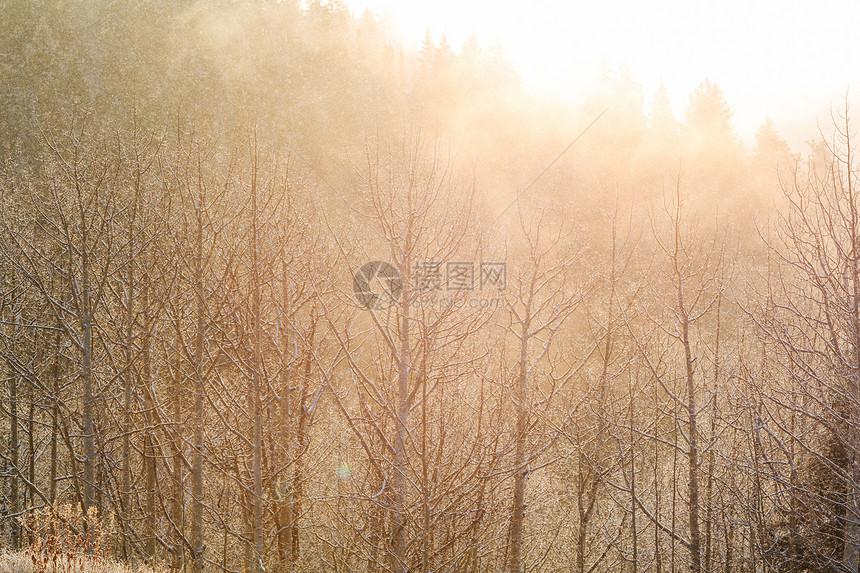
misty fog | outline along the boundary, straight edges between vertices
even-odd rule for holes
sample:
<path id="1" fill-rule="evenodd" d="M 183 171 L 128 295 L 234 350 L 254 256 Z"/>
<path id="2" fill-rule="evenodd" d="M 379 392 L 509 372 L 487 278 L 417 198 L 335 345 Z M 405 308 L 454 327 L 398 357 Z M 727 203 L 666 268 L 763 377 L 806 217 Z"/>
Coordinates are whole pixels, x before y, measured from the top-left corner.
<path id="1" fill-rule="evenodd" d="M 82 2 L 0 1 L 0 571 L 439 572 L 857 572 L 860 567 L 860 212 L 850 91 L 831 93 L 831 113 L 810 124 L 804 144 L 790 146 L 772 118 L 763 115 L 751 139 L 739 134 L 729 97 L 709 69 L 680 101 L 664 83 L 648 90 L 631 67 L 606 65 L 571 98 L 532 89 L 501 44 L 472 37 L 457 45 L 429 29 L 413 49 L 387 18 L 337 2 L 282 0 Z"/>

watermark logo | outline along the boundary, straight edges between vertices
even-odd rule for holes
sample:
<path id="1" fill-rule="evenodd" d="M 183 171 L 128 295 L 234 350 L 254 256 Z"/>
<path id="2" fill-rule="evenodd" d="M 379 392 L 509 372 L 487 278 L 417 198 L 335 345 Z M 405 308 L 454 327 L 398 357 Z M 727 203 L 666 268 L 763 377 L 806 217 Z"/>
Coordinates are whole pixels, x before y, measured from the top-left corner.
<path id="1" fill-rule="evenodd" d="M 484 291 L 488 290 L 504 291 L 507 286 L 507 267 L 505 262 L 481 262 L 476 265 L 474 262 L 456 261 L 458 262 L 418 262 L 413 267 L 413 282 L 416 290 L 423 293 L 443 290 L 452 291 L 471 291 L 476 290 Z"/>
<path id="2" fill-rule="evenodd" d="M 372 261 L 365 264 L 353 275 L 353 289 L 357 302 L 362 306 L 371 310 L 378 310 L 387 308 L 399 301 L 403 288 L 399 272 L 389 263 L 382 261 Z"/>
<path id="3" fill-rule="evenodd" d="M 507 264 L 503 262 L 441 261 L 422 261 L 414 264 L 411 269 L 411 302 L 419 302 L 422 306 L 487 308 L 499 308 L 505 305 L 501 294 L 507 287 Z M 372 261 L 362 266 L 354 275 L 353 284 L 356 300 L 360 306 L 373 310 L 388 308 L 400 301 L 404 288 L 399 272 L 391 264 L 380 261 Z M 480 297 L 470 296 L 470 291 L 480 291 Z"/>
<path id="4" fill-rule="evenodd" d="M 504 291 L 507 287 L 507 264 L 503 262 L 482 262 L 480 266 L 480 287 L 482 290 L 486 288 L 494 288 L 500 291 Z"/>

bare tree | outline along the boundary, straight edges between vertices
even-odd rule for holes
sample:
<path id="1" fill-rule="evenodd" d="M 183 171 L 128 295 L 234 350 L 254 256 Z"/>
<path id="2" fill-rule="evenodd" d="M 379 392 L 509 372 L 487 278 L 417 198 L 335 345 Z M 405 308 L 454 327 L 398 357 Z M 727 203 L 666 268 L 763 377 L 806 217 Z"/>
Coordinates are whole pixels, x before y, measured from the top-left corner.
<path id="1" fill-rule="evenodd" d="M 788 480 L 789 504 L 784 510 L 798 516 L 798 507 L 809 513 L 804 525 L 796 520 L 789 525 L 794 562 L 826 563 L 837 570 L 857 571 L 860 554 L 860 457 L 858 453 L 860 418 L 860 258 L 860 205 L 856 190 L 857 171 L 853 155 L 852 126 L 847 105 L 843 113 L 834 119 L 834 135 L 823 152 L 811 157 L 804 168 L 798 169 L 783 185 L 785 205 L 779 216 L 777 239 L 764 236 L 771 248 L 772 268 L 766 290 L 759 293 L 760 307 L 753 315 L 769 343 L 779 350 L 782 359 L 772 365 L 785 381 L 778 406 L 795 412 L 808 422 L 792 419 L 788 438 L 803 454 L 792 454 L 794 471 Z M 827 490 L 840 492 L 838 496 L 827 494 Z M 836 524 L 835 530 L 824 522 Z M 808 423 L 806 432 L 799 429 Z"/>
<path id="2" fill-rule="evenodd" d="M 673 498 L 672 523 L 668 526 L 659 521 L 659 516 L 645 511 L 655 525 L 687 549 L 691 571 L 702 572 L 701 462 L 699 416 L 702 391 L 702 375 L 701 356 L 705 348 L 704 331 L 699 327 L 714 311 L 726 284 L 722 259 L 724 248 L 717 233 L 703 237 L 685 206 L 679 180 L 671 197 L 665 197 L 661 219 L 652 216 L 651 223 L 657 253 L 662 259 L 661 264 L 650 269 L 660 273 L 649 281 L 652 297 L 642 309 L 648 325 L 666 338 L 665 349 L 648 348 L 641 335 L 631 331 L 646 367 L 670 400 L 672 412 L 677 412 L 672 439 L 673 461 L 678 453 L 686 457 L 686 535 L 679 534 L 675 526 L 676 505 Z M 673 485 L 676 477 L 674 460 L 672 474 Z M 673 358 L 669 352 L 679 353 Z"/>
<path id="3" fill-rule="evenodd" d="M 513 296 L 508 308 L 510 319 L 508 330 L 515 339 L 518 353 L 513 374 L 514 383 L 512 396 L 516 422 L 514 433 L 513 484 L 507 568 L 511 573 L 518 573 L 523 570 L 526 481 L 539 452 L 547 445 L 531 443 L 530 435 L 535 421 L 533 410 L 535 402 L 548 404 L 570 377 L 569 373 L 560 376 L 551 363 L 544 371 L 544 361 L 552 362 L 551 347 L 558 337 L 565 322 L 576 309 L 582 297 L 582 287 L 570 271 L 575 265 L 576 253 L 573 245 L 563 239 L 567 233 L 563 223 L 563 215 L 539 211 L 532 216 L 520 214 L 520 223 L 524 245 L 523 254 L 527 262 L 512 275 Z"/>
<path id="4" fill-rule="evenodd" d="M 469 307 L 466 298 L 476 284 L 474 273 L 479 242 L 469 229 L 476 214 L 471 182 L 458 178 L 448 157 L 436 141 L 426 140 L 415 130 L 399 138 L 370 142 L 366 149 L 366 167 L 360 172 L 368 210 L 360 215 L 376 235 L 371 242 L 382 256 L 365 247 L 368 266 L 354 263 L 352 253 L 341 251 L 360 288 L 367 278 L 379 279 L 385 290 L 359 290 L 360 298 L 328 303 L 325 312 L 331 332 L 337 337 L 338 349 L 328 364 L 347 367 L 355 389 L 348 393 L 331 383 L 330 366 L 322 367 L 337 406 L 369 464 L 367 480 L 357 495 L 368 503 L 367 523 L 372 529 L 368 538 L 360 543 L 369 570 L 430 571 L 452 566 L 467 557 L 469 536 L 459 537 L 458 532 L 473 531 L 481 519 L 470 514 L 468 494 L 482 490 L 486 465 L 484 405 L 478 390 L 467 385 L 487 348 L 473 338 L 491 315 Z M 454 278 L 446 272 L 458 260 L 465 275 Z M 369 262 L 388 258 L 392 263 Z"/>
<path id="5" fill-rule="evenodd" d="M 98 391 L 94 362 L 99 317 L 110 276 L 116 269 L 113 260 L 115 238 L 113 226 L 116 215 L 117 182 L 121 164 L 120 157 L 106 152 L 105 137 L 89 131 L 86 117 L 75 117 L 67 129 L 58 133 L 47 130 L 42 132 L 45 147 L 50 154 L 48 165 L 40 177 L 46 191 L 41 202 L 35 206 L 38 214 L 31 219 L 31 229 L 11 233 L 17 255 L 12 259 L 17 268 L 45 299 L 57 323 L 77 351 L 77 377 L 80 382 L 80 426 L 83 445 L 82 502 L 84 508 L 95 506 L 97 501 L 97 469 L 96 433 L 94 409 Z"/>

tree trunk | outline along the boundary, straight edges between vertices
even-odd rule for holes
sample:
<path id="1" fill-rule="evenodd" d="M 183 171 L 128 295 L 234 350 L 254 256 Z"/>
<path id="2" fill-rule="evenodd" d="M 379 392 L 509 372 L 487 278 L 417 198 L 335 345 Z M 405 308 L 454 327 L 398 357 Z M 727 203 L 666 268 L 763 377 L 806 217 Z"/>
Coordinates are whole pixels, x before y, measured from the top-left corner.
<path id="1" fill-rule="evenodd" d="M 133 225 L 129 224 L 129 256 L 126 271 L 126 328 L 124 345 L 125 363 L 125 374 L 123 378 L 123 428 L 122 449 L 123 453 L 120 501 L 121 512 L 120 521 L 122 529 L 122 542 L 123 556 L 126 561 L 131 561 L 128 530 L 131 514 L 131 450 L 130 437 L 132 430 L 132 403 L 134 360 L 134 309 L 133 305 L 134 273 L 133 267 L 134 253 L 134 234 Z"/>
<path id="2" fill-rule="evenodd" d="M 145 281 L 142 295 L 145 312 L 142 353 L 142 373 L 141 386 L 143 390 L 144 404 L 144 431 L 142 461 L 145 487 L 144 510 L 144 526 L 145 552 L 147 563 L 151 565 L 154 561 L 156 548 L 156 490 L 157 486 L 156 471 L 157 452 L 153 436 L 154 424 L 154 401 L 152 395 L 152 363 L 151 346 L 152 340 L 151 331 L 152 325 L 149 313 L 149 280 Z"/>
<path id="3" fill-rule="evenodd" d="M 90 309 L 90 301 L 89 294 L 86 290 L 86 279 L 84 279 L 85 284 L 83 296 L 84 302 L 84 312 L 82 345 L 83 361 L 82 368 L 83 390 L 83 433 L 85 458 L 83 479 L 84 483 L 84 505 L 83 509 L 85 513 L 95 502 L 95 451 L 93 405 L 92 351 L 93 347 L 92 336 L 92 319 Z"/>
<path id="4" fill-rule="evenodd" d="M 516 402 L 517 418 L 515 439 L 514 482 L 510 530 L 510 540 L 509 573 L 521 573 L 523 569 L 522 561 L 523 530 L 525 505 L 524 501 L 527 472 L 527 438 L 528 416 L 527 372 L 528 346 L 531 308 L 527 305 L 522 325 L 516 392 Z"/>
<path id="5" fill-rule="evenodd" d="M 251 200 L 252 219 L 251 223 L 252 291 L 252 374 L 251 413 L 253 417 L 252 460 L 253 488 L 252 507 L 252 528 L 254 551 L 254 564 L 251 570 L 254 573 L 261 573 L 263 569 L 263 561 L 264 553 L 262 516 L 264 503 L 262 481 L 262 432 L 261 375 L 262 366 L 260 305 L 261 301 L 261 278 L 260 278 L 258 245 L 256 149 L 255 148 L 254 169 L 252 176 Z"/>
<path id="6" fill-rule="evenodd" d="M 311 325 L 308 337 L 308 345 L 302 376 L 302 388 L 298 408 L 298 414 L 296 442 L 297 449 L 294 464 L 293 485 L 292 489 L 293 495 L 293 513 L 291 537 L 292 541 L 292 562 L 298 561 L 300 554 L 300 539 L 299 520 L 302 516 L 304 483 L 304 458 L 309 445 L 309 430 L 310 416 L 307 403 L 309 392 L 310 375 L 312 362 L 312 351 L 315 333 L 315 322 Z"/>
<path id="7" fill-rule="evenodd" d="M 202 557 L 204 546 L 202 522 L 203 514 L 203 497 L 204 493 L 203 480 L 204 446 L 204 408 L 206 387 L 204 376 L 205 297 L 203 282 L 203 267 L 204 263 L 203 246 L 203 230 L 204 224 L 202 182 L 197 213 L 195 247 L 195 273 L 194 277 L 195 307 L 195 319 L 194 364 L 192 365 L 194 374 L 194 398 L 193 425 L 194 429 L 192 467 L 192 512 L 191 527 L 192 567 L 195 572 L 203 571 Z"/>
<path id="8" fill-rule="evenodd" d="M 409 408 L 409 379 L 411 370 L 410 357 L 410 300 L 406 293 L 402 293 L 400 304 L 399 355 L 397 363 L 398 370 L 397 379 L 396 433 L 394 448 L 394 466 L 395 474 L 393 478 L 394 502 L 395 500 L 393 530 L 392 534 L 393 568 L 397 573 L 407 573 L 406 554 L 407 500 L 407 483 L 406 478 L 407 456 L 406 449 Z M 409 263 L 405 260 L 401 270 L 401 277 L 409 276 Z M 410 253 L 412 247 L 409 232 L 407 232 L 406 244 L 403 252 Z"/>
<path id="9" fill-rule="evenodd" d="M 10 462 L 9 512 L 13 517 L 10 521 L 11 536 L 10 541 L 13 550 L 19 549 L 21 545 L 21 532 L 18 515 L 21 510 L 20 502 L 19 479 L 20 468 L 19 463 L 19 450 L 20 446 L 18 428 L 19 423 L 18 414 L 18 396 L 19 378 L 11 363 L 8 381 L 9 385 L 9 412 L 10 434 L 9 442 Z"/>
<path id="10" fill-rule="evenodd" d="M 290 461 L 293 454 L 292 441 L 291 400 L 289 346 L 288 329 L 286 315 L 279 321 L 280 370 L 279 375 L 281 427 L 281 435 L 284 451 L 284 460 Z M 283 484 L 279 489 L 278 496 L 280 508 L 276 514 L 277 518 L 279 558 L 283 566 L 289 567 L 292 562 L 292 532 L 294 518 L 293 513 L 293 490 L 288 480 L 284 480 Z M 283 300 L 285 304 L 289 301 L 289 283 L 287 275 L 287 264 L 283 263 Z"/>
<path id="11" fill-rule="evenodd" d="M 173 543 L 171 550 L 172 556 L 172 568 L 177 569 L 183 568 L 185 551 L 184 538 L 184 494 L 183 442 L 185 430 L 183 419 L 183 373 L 180 351 L 182 340 L 178 332 L 176 338 L 174 378 L 173 383 L 173 396 L 174 406 L 173 419 L 174 433 L 172 441 L 173 451 L 172 469 L 173 481 L 171 516 L 174 528 Z"/>
<path id="12" fill-rule="evenodd" d="M 849 416 L 847 432 L 850 480 L 846 485 L 846 502 L 843 564 L 847 571 L 854 573 L 860 568 L 860 455 L 857 450 L 860 446 L 860 370 L 860 215 L 854 191 L 854 175 L 852 161 L 851 132 L 846 108 L 845 121 L 845 162 L 848 167 L 846 171 L 847 180 L 845 188 L 850 219 L 851 246 L 850 255 L 847 262 L 851 280 L 850 317 L 852 356 L 853 363 L 848 377 L 849 403 Z"/>
<path id="13" fill-rule="evenodd" d="M 688 438 L 689 442 L 688 455 L 688 464 L 689 478 L 688 485 L 689 505 L 690 567 L 691 573 L 701 573 L 701 539 L 699 521 L 699 496 L 698 463 L 697 415 L 695 393 L 694 369 L 692 352 L 689 337 L 689 323 L 686 314 L 683 314 L 682 322 L 682 344 L 683 342 L 686 368 L 686 381 L 688 428 Z M 678 294 L 679 306 L 682 313 L 684 313 L 683 298 L 683 289 L 679 287 Z"/>

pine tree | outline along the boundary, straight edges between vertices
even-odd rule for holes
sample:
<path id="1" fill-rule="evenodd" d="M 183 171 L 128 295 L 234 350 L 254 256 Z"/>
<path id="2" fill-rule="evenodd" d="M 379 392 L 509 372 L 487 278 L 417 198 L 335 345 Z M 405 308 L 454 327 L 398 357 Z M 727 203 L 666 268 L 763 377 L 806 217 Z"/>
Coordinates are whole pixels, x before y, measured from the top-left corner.
<path id="1" fill-rule="evenodd" d="M 680 123 L 674 114 L 668 92 L 662 80 L 654 97 L 648 117 L 648 123 L 650 139 L 656 146 L 664 148 L 673 148 L 678 145 L 680 133 Z"/>
<path id="2" fill-rule="evenodd" d="M 685 114 L 686 128 L 686 140 L 689 151 L 695 154 L 707 154 L 718 153 L 724 155 L 735 154 L 741 151 L 740 144 L 735 133 L 732 121 L 732 113 L 725 100 L 723 92 L 717 85 L 707 80 L 699 85 L 690 97 L 690 102 Z"/>
<path id="3" fill-rule="evenodd" d="M 722 90 L 715 84 L 706 79 L 696 89 L 691 96 L 690 103 L 686 112 L 686 121 L 689 128 L 726 136 L 734 135 L 733 128 L 731 123 L 732 113 L 725 100 Z"/>
<path id="4" fill-rule="evenodd" d="M 754 154 L 756 161 L 764 167 L 769 167 L 775 165 L 780 165 L 791 160 L 791 151 L 786 141 L 781 138 L 773 122 L 770 117 L 766 117 L 764 122 L 758 129 L 755 135 L 756 143 Z"/>
<path id="5" fill-rule="evenodd" d="M 419 53 L 419 65 L 422 72 L 427 73 L 432 68 L 436 51 L 431 32 L 429 27 L 425 30 L 425 34 L 421 49 Z"/>
<path id="6" fill-rule="evenodd" d="M 747 209 L 749 195 L 747 170 L 748 164 L 743 146 L 736 135 L 732 121 L 732 114 L 720 87 L 706 79 L 692 93 L 685 115 L 685 125 L 681 131 L 682 157 L 681 166 L 687 183 L 699 199 L 709 202 L 716 201 L 721 208 L 734 212 Z"/>

